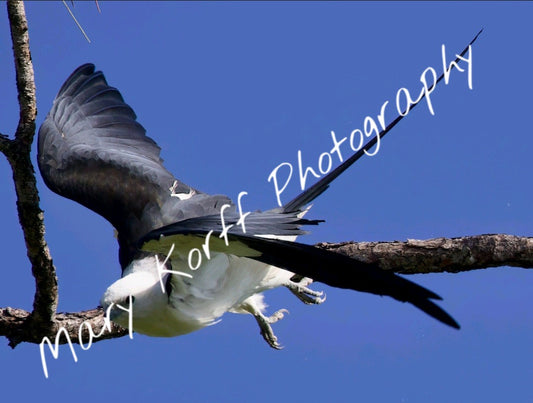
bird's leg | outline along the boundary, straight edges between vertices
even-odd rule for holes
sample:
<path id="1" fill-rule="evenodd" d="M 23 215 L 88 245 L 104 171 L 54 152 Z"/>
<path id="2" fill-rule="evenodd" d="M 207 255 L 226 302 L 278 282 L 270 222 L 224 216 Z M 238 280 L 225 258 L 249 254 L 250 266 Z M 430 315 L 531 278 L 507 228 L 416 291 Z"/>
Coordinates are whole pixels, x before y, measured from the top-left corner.
<path id="1" fill-rule="evenodd" d="M 315 291 L 307 287 L 307 286 L 313 282 L 313 280 L 309 278 L 300 276 L 295 274 L 284 286 L 288 288 L 293 294 L 306 304 L 319 304 L 323 303 L 326 299 L 323 292 Z"/>
<path id="2" fill-rule="evenodd" d="M 273 348 L 278 350 L 282 348 L 278 342 L 276 337 L 272 329 L 271 324 L 272 324 L 283 318 L 285 313 L 289 313 L 287 309 L 281 309 L 268 316 L 264 315 L 261 311 L 266 306 L 261 302 L 259 305 L 252 297 L 244 301 L 239 307 L 240 312 L 245 311 L 253 315 L 257 322 L 260 328 L 260 332 L 265 341 Z"/>
<path id="3" fill-rule="evenodd" d="M 277 342 L 277 338 L 274 333 L 270 324 L 274 323 L 283 318 L 285 313 L 288 313 L 288 310 L 284 309 L 280 309 L 270 316 L 264 316 L 261 312 L 257 312 L 254 316 L 260 328 L 260 332 L 264 339 L 272 348 L 277 349 L 282 349 L 281 345 Z"/>

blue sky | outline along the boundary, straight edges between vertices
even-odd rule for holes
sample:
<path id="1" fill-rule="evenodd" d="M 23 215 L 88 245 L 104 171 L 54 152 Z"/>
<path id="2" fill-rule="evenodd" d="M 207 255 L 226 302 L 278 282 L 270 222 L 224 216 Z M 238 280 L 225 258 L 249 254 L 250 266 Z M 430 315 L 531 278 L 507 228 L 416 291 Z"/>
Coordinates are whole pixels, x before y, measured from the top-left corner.
<path id="1" fill-rule="evenodd" d="M 85 41 L 61 2 L 31 2 L 26 4 L 36 78 L 40 126 L 64 80 L 77 65 L 92 61 L 121 92 L 151 136 L 161 147 L 166 167 L 183 181 L 209 193 L 222 193 L 234 198 L 245 190 L 244 209 L 269 209 L 277 203 L 268 175 L 282 161 L 296 165 L 298 149 L 306 163 L 315 167 L 320 154 L 331 149 L 331 130 L 341 138 L 362 126 L 365 116 L 376 116 L 385 100 L 394 103 L 396 93 L 402 86 L 418 94 L 422 70 L 431 65 L 441 74 L 441 45 L 445 44 L 449 57 L 462 49 L 482 27 L 484 32 L 473 47 L 473 90 L 468 89 L 465 75 L 453 72 L 448 86 L 440 85 L 432 95 L 434 116 L 421 104 L 384 139 L 376 156 L 363 158 L 316 200 L 309 216 L 327 220 L 301 242 L 401 240 L 497 233 L 531 236 L 533 194 L 527 175 L 533 141 L 530 131 L 533 56 L 530 51 L 532 3 L 352 2 L 273 3 L 101 2 L 101 15 L 92 2 L 75 2 L 74 12 L 93 42 Z M 531 273 L 524 269 L 504 267 L 464 273 L 409 276 L 444 297 L 441 305 L 463 325 L 460 331 L 450 329 L 409 306 L 384 298 L 316 285 L 328 294 L 322 306 L 304 306 L 285 289 L 265 293 L 271 311 L 286 307 L 291 313 L 273 327 L 285 350 L 275 352 L 264 343 L 252 317 L 227 314 L 218 325 L 179 338 L 161 339 L 138 336 L 97 343 L 86 352 L 77 347 L 78 363 L 74 363 L 65 345 L 58 360 L 48 362 L 50 378 L 44 379 L 37 345 L 23 344 L 12 351 L 5 342 L 0 349 L 3 396 L 21 401 L 38 398 L 84 402 L 105 399 L 185 401 L 313 401 L 418 402 L 531 401 L 533 315 L 531 311 Z M 49 245 L 58 271 L 61 312 L 95 308 L 103 291 L 120 276 L 116 245 L 110 225 L 94 213 L 49 191 L 38 176 Z M 0 159 L 3 269 L 4 279 L 0 284 L 0 305 L 31 309 L 34 288 L 17 218 L 11 175 L 5 159 Z M 18 115 L 11 46 L 5 7 L 0 7 L 0 133 L 14 133 Z M 299 192 L 294 178 L 281 198 L 286 201 Z M 392 107 L 386 121 L 395 118 Z"/>

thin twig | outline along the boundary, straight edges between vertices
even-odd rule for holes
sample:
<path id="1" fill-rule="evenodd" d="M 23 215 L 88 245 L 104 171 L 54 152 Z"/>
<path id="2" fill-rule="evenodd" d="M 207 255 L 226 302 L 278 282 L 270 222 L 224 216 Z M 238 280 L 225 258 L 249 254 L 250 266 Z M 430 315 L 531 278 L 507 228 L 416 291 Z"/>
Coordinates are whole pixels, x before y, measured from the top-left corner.
<path id="1" fill-rule="evenodd" d="M 92 43 L 91 42 L 88 36 L 83 29 L 81 25 L 76 18 L 66 2 L 65 3 L 65 0 L 62 1 L 65 6 L 76 24 L 84 36 L 88 43 Z M 98 11 L 99 9 L 98 3 L 97 2 Z"/>

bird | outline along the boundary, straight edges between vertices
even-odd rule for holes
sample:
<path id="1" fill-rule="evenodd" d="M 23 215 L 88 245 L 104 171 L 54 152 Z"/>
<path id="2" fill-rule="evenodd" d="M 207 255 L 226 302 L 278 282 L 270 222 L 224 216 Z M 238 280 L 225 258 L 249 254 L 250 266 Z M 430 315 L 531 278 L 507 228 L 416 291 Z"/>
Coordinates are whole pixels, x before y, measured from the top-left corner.
<path id="1" fill-rule="evenodd" d="M 38 133 L 38 166 L 46 186 L 59 195 L 79 203 L 105 218 L 115 229 L 118 242 L 121 277 L 107 288 L 100 301 L 101 307 L 108 312 L 112 321 L 123 327 L 130 325 L 128 316 L 131 312 L 133 331 L 155 337 L 173 337 L 189 333 L 217 323 L 226 312 L 252 315 L 259 326 L 262 337 L 274 349 L 282 348 L 271 326 L 288 312 L 283 308 L 267 316 L 264 291 L 284 286 L 306 304 L 322 304 L 326 298 L 324 294 L 311 288 L 313 280 L 334 287 L 385 296 L 411 304 L 446 325 L 459 330 L 459 324 L 433 300 L 442 300 L 437 294 L 403 277 L 347 256 L 295 241 L 298 237 L 323 221 L 304 218 L 313 200 L 326 190 L 334 178 L 354 161 L 348 159 L 330 175 L 325 176 L 285 205 L 267 210 L 242 213 L 240 206 L 224 195 L 210 195 L 181 182 L 164 167 L 159 147 L 137 120 L 136 114 L 116 88 L 109 86 L 103 73 L 88 63 L 77 68 L 62 85 Z M 123 308 L 129 302 L 132 312 Z"/>

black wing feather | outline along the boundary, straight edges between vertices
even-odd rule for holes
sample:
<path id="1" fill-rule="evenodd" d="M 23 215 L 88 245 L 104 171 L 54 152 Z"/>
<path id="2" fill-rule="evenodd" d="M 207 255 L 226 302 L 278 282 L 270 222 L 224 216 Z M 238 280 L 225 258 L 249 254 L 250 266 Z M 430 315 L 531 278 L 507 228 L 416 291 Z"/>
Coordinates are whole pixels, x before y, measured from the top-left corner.
<path id="1" fill-rule="evenodd" d="M 211 228 L 215 231 L 210 238 L 209 246 L 211 250 L 246 257 L 293 272 L 302 276 L 308 277 L 334 287 L 348 289 L 380 295 L 387 295 L 399 301 L 409 302 L 436 319 L 454 328 L 459 328 L 457 322 L 447 313 L 431 301 L 431 299 L 441 299 L 438 295 L 429 290 L 393 273 L 381 270 L 374 265 L 362 262 L 346 256 L 309 245 L 298 243 L 264 238 L 242 234 L 238 229 L 232 232 L 235 227 L 228 233 L 229 245 L 225 245 L 224 240 L 217 237 L 220 232 L 217 228 Z M 169 252 L 169 243 L 179 244 L 181 236 L 198 236 L 198 242 L 203 242 L 202 237 L 210 231 L 205 229 L 197 230 L 181 227 L 180 222 L 151 232 L 140 240 L 139 247 L 143 250 L 164 255 Z"/>

